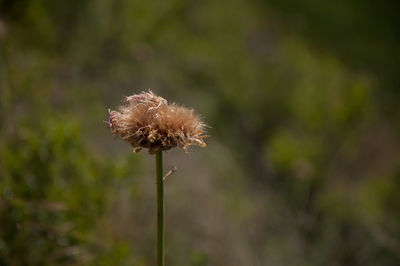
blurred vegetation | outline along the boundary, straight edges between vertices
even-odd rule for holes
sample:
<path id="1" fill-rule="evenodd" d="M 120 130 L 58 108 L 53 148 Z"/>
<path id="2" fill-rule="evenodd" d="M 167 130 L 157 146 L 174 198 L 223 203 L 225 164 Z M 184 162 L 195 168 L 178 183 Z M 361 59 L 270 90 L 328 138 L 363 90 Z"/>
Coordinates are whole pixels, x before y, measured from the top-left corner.
<path id="1" fill-rule="evenodd" d="M 72 0 L 66 1 L 36 0 L 1 0 L 0 5 L 0 265 L 153 265 L 155 260 L 155 196 L 153 158 L 145 153 L 132 154 L 129 146 L 113 138 L 106 128 L 107 108 L 117 106 L 123 96 L 151 88 L 168 100 L 194 107 L 211 127 L 207 150 L 193 149 L 189 156 L 178 150 L 167 152 L 165 169 L 177 164 L 179 170 L 166 181 L 166 265 L 213 265 L 400 265 L 400 110 L 399 106 L 400 26 L 398 1 L 337 1 L 329 3 L 314 1 L 237 0 L 229 1 L 175 1 Z"/>

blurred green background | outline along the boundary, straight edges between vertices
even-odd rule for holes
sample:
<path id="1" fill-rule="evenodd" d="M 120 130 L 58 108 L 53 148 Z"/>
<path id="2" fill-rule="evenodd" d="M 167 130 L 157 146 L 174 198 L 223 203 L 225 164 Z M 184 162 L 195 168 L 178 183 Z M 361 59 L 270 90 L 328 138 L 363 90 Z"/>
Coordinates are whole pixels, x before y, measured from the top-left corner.
<path id="1" fill-rule="evenodd" d="M 0 265 L 155 265 L 156 212 L 154 158 L 145 152 L 133 154 L 129 145 L 113 137 L 107 128 L 107 109 L 119 106 L 122 97 L 149 89 L 171 101 L 195 108 L 210 127 L 207 149 L 191 148 L 189 155 L 175 148 L 165 155 L 165 171 L 176 165 L 179 170 L 166 181 L 166 265 L 180 266 L 371 265 L 400 265 L 400 25 L 398 1 L 346 0 L 331 1 L 223 0 L 219 1 L 53 0 L 0 0 Z"/>

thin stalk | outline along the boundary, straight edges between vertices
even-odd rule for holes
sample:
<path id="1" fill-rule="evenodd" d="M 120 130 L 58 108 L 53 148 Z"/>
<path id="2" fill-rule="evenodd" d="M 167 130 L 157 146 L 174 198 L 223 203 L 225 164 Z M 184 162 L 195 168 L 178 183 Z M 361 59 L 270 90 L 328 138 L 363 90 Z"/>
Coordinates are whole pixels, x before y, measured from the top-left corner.
<path id="1" fill-rule="evenodd" d="M 164 266 L 164 195 L 163 172 L 162 167 L 163 169 L 162 156 L 162 151 L 158 151 L 156 154 L 156 167 L 157 189 L 157 266 Z"/>

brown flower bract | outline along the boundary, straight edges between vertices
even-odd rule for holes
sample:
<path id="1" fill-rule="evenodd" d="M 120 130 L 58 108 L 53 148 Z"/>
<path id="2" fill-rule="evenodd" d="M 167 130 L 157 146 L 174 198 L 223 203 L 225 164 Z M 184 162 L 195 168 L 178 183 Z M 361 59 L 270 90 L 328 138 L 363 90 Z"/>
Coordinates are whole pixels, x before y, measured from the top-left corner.
<path id="1" fill-rule="evenodd" d="M 173 104 L 168 104 L 164 98 L 160 97 L 150 91 L 134 95 L 125 98 L 125 105 L 121 106 L 118 111 L 109 110 L 109 127 L 114 135 L 118 135 L 131 144 L 134 148 L 134 152 L 138 152 L 143 148 L 148 148 L 151 155 L 161 150 L 168 150 L 174 147 L 181 147 L 186 151 L 188 146 L 195 145 L 205 147 L 206 145 L 203 139 L 208 136 L 204 135 L 206 126 L 194 112 L 193 110 Z"/>

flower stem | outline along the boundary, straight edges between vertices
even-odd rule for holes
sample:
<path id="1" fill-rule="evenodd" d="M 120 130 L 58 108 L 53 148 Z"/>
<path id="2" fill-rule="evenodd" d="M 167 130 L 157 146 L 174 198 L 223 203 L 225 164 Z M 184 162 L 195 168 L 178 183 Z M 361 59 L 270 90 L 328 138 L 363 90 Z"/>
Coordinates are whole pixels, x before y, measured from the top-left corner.
<path id="1" fill-rule="evenodd" d="M 164 266 L 164 192 L 163 175 L 162 151 L 158 151 L 156 154 L 156 166 L 157 188 L 157 266 Z"/>

